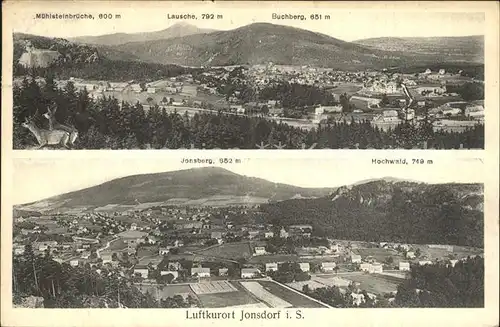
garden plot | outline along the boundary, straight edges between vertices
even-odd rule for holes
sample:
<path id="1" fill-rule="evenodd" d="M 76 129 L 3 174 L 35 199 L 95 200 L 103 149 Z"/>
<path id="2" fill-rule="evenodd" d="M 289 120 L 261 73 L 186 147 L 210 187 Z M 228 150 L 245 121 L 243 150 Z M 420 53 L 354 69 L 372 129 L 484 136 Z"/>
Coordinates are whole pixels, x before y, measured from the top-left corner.
<path id="1" fill-rule="evenodd" d="M 198 283 L 190 284 L 191 288 L 195 294 L 199 295 L 204 294 L 222 293 L 231 292 L 236 292 L 237 290 L 234 286 L 227 281 L 223 280 L 221 281 L 215 281 L 203 283 Z"/>
<path id="2" fill-rule="evenodd" d="M 255 296 L 262 301 L 274 308 L 289 308 L 293 305 L 287 302 L 267 291 L 262 285 L 257 282 L 241 282 L 241 285 L 244 287 Z"/>

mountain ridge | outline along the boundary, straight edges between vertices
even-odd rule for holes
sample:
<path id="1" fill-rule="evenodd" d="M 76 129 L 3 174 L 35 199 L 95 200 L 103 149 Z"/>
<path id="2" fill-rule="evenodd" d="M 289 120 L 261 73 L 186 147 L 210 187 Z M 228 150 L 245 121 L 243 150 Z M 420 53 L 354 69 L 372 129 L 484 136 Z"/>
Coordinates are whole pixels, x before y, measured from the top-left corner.
<path id="1" fill-rule="evenodd" d="M 478 63 L 484 63 L 484 35 L 470 35 L 466 36 L 452 36 L 430 37 L 381 37 L 362 39 L 352 42 L 372 49 L 393 52 L 391 51 L 402 52 L 409 51 L 422 54 L 431 55 L 438 55 L 461 58 L 464 61 L 470 61 Z"/>
<path id="2" fill-rule="evenodd" d="M 328 35 L 298 28 L 268 23 L 254 23 L 226 31 L 218 31 L 202 35 L 197 34 L 179 38 L 172 38 L 163 40 L 139 42 L 132 42 L 113 47 L 117 50 L 129 53 L 149 62 L 168 63 L 190 66 L 219 66 L 239 64 L 261 64 L 271 62 L 278 64 L 323 66 L 333 68 L 385 68 L 394 66 L 424 64 L 449 60 L 459 60 L 461 58 L 440 54 L 429 54 L 410 51 L 385 51 L 353 42 L 344 41 Z"/>
<path id="3" fill-rule="evenodd" d="M 178 24 L 161 31 L 131 34 L 119 33 L 97 36 L 105 39 L 96 43 L 82 43 L 85 39 L 77 38 L 66 39 L 45 37 L 18 33 L 14 33 L 14 59 L 17 60 L 25 50 L 23 44 L 24 40 L 33 40 L 37 49 L 49 49 L 55 45 L 58 51 L 64 54 L 60 57 L 66 61 L 85 61 L 90 57 L 99 60 L 105 58 L 115 61 L 141 62 L 147 64 L 177 65 L 193 67 L 265 64 L 270 63 L 299 66 L 305 65 L 345 70 L 374 69 L 383 69 L 452 63 L 462 64 L 469 62 L 484 63 L 484 37 L 479 36 L 463 37 L 407 38 L 377 38 L 348 42 L 328 35 L 294 27 L 267 23 L 255 23 L 224 31 L 201 29 L 189 24 Z"/>
<path id="4" fill-rule="evenodd" d="M 133 204 L 137 202 L 161 202 L 177 198 L 198 199 L 207 198 L 221 195 L 238 197 L 249 196 L 271 200 L 281 200 L 291 198 L 299 194 L 305 197 L 312 197 L 323 196 L 331 193 L 332 188 L 304 188 L 286 184 L 271 182 L 260 178 L 243 176 L 222 168 L 213 167 L 187 169 L 169 172 L 132 175 L 114 179 L 97 185 L 32 202 L 18 205 L 14 208 L 21 210 L 45 203 L 49 206 L 59 203 L 65 207 L 90 206 L 104 206 L 110 204 Z"/>
<path id="5" fill-rule="evenodd" d="M 217 30 L 199 28 L 188 23 L 182 22 L 178 22 L 167 28 L 158 31 L 131 33 L 115 33 L 93 36 L 83 36 L 70 38 L 68 39 L 74 42 L 101 45 L 106 45 L 111 46 L 140 41 L 152 41 L 177 37 L 182 37 L 197 34 L 204 34 L 216 31 Z"/>
<path id="6" fill-rule="evenodd" d="M 311 224 L 318 234 L 340 239 L 351 239 L 369 241 L 385 241 L 424 244 L 449 244 L 482 247 L 484 243 L 484 185 L 477 183 L 445 183 L 437 184 L 415 183 L 406 181 L 394 183 L 381 180 L 352 186 L 342 186 L 327 196 L 314 199 L 295 199 L 261 205 L 261 210 L 268 221 L 284 225 L 301 224 Z"/>

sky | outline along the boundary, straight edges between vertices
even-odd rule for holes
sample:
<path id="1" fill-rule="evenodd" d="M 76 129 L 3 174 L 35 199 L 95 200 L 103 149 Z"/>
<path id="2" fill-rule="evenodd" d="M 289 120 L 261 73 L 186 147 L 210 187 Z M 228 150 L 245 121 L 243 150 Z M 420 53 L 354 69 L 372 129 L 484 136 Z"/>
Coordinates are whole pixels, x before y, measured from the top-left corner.
<path id="1" fill-rule="evenodd" d="M 458 166 L 456 158 L 443 156 L 433 159 L 433 165 L 408 165 L 404 166 L 386 165 L 375 165 L 370 162 L 374 158 L 386 158 L 381 156 L 363 156 L 356 160 L 352 154 L 343 157 L 338 154 L 333 158 L 321 158 L 318 153 L 308 153 L 309 158 L 297 157 L 290 158 L 286 157 L 241 159 L 241 163 L 234 163 L 230 165 L 222 165 L 216 164 L 211 166 L 221 167 L 242 175 L 261 178 L 274 182 L 289 184 L 304 187 L 334 187 L 356 183 L 365 180 L 388 177 L 432 183 L 461 182 L 482 182 L 483 168 L 479 160 L 463 159 Z M 83 154 L 70 157 L 55 158 L 13 159 L 13 204 L 26 203 L 100 184 L 116 178 L 139 174 L 165 172 L 207 166 L 206 164 L 184 164 L 180 162 L 184 156 L 165 156 L 161 152 L 152 154 L 143 152 L 134 156 L 114 154 L 105 155 L 101 153 L 98 158 Z M 218 162 L 218 158 L 224 158 L 224 154 L 220 157 L 211 150 L 205 155 L 186 154 L 187 158 L 210 158 Z M 449 169 L 449 167 L 460 167 L 460 169 Z M 233 154 L 230 158 L 237 158 Z M 408 161 L 413 157 L 408 156 Z"/>
<path id="2" fill-rule="evenodd" d="M 300 3 L 273 3 L 256 5 L 251 3 L 233 5 L 230 9 L 226 4 L 197 3 L 195 8 L 192 3 L 184 6 L 177 5 L 172 9 L 173 3 L 155 4 L 155 3 L 132 7 L 130 3 L 116 4 L 113 8 L 99 7 L 96 3 L 79 6 L 68 4 L 64 6 L 52 6 L 48 3 L 39 8 L 26 6 L 12 17 L 13 31 L 46 36 L 64 38 L 88 35 L 97 35 L 117 33 L 131 33 L 157 31 L 167 28 L 178 22 L 184 22 L 203 28 L 227 30 L 257 22 L 265 22 L 296 27 L 326 34 L 347 41 L 376 37 L 407 37 L 484 35 L 485 15 L 473 7 L 466 10 L 458 6 L 446 8 L 446 12 L 433 10 L 423 11 L 422 5 L 411 10 L 405 9 L 400 5 L 387 5 L 375 9 L 359 8 L 354 10 L 351 3 L 348 7 L 338 8 L 333 5 L 313 3 L 307 7 L 299 7 Z M 70 20 L 50 20 L 34 19 L 36 13 L 91 13 L 95 15 L 102 13 L 120 14 L 120 19 Z M 283 14 L 304 14 L 307 20 L 277 20 L 272 18 L 272 13 Z M 197 20 L 178 20 L 168 19 L 168 14 L 191 13 L 197 16 Z M 210 13 L 222 15 L 221 19 L 201 20 L 202 13 Z M 322 14 L 323 20 L 310 20 L 310 14 Z M 329 20 L 325 19 L 326 14 L 330 16 Z"/>

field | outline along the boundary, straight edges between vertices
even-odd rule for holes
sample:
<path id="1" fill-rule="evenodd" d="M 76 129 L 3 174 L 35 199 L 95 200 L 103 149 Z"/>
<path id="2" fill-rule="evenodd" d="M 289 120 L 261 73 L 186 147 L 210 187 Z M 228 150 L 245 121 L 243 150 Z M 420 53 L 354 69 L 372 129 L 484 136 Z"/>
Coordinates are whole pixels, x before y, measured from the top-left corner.
<path id="1" fill-rule="evenodd" d="M 139 258 L 146 257 L 158 256 L 160 258 L 161 258 L 158 254 L 158 252 L 157 247 L 154 247 L 151 246 L 147 247 L 141 247 L 137 249 L 137 254 L 135 255 Z"/>
<path id="2" fill-rule="evenodd" d="M 119 251 L 125 250 L 127 247 L 127 245 L 123 240 L 119 239 L 118 240 L 111 242 L 109 248 L 106 249 L 111 252 L 116 251 L 118 252 Z"/>
<path id="3" fill-rule="evenodd" d="M 337 86 L 337 87 L 330 90 L 333 94 L 337 94 L 338 95 L 346 93 L 349 95 L 351 95 L 359 91 L 362 87 L 357 84 L 349 83 L 344 83 Z"/>
<path id="4" fill-rule="evenodd" d="M 286 301 L 281 298 L 276 296 L 265 289 L 263 285 L 262 285 L 257 282 L 253 281 L 254 282 L 241 282 L 241 285 L 248 291 L 258 298 L 263 302 L 267 304 L 273 308 L 288 308 L 293 306 Z"/>
<path id="5" fill-rule="evenodd" d="M 465 258 L 470 255 L 474 255 L 483 253 L 482 249 L 477 249 L 468 247 L 460 246 L 453 246 L 453 252 L 450 252 L 445 249 L 434 248 L 430 248 L 426 245 L 412 245 L 415 249 L 419 248 L 421 252 L 421 256 L 430 260 L 437 259 L 435 258 L 442 259 L 452 257 L 457 258 L 455 259 Z"/>
<path id="6" fill-rule="evenodd" d="M 197 295 L 206 294 L 224 293 L 237 291 L 237 289 L 230 283 L 228 281 L 222 280 L 223 281 L 218 281 L 199 283 L 191 284 L 192 289 Z"/>
<path id="7" fill-rule="evenodd" d="M 359 288 L 368 292 L 371 293 L 380 295 L 391 292 L 396 291 L 398 284 L 403 281 L 395 278 L 395 277 L 373 274 L 353 274 L 349 275 L 343 275 L 342 277 L 349 280 L 359 283 Z"/>
<path id="8" fill-rule="evenodd" d="M 203 307 L 210 308 L 218 308 L 236 306 L 242 306 L 255 307 L 252 305 L 258 306 L 262 306 L 257 298 L 250 293 L 245 290 L 242 285 L 237 282 L 232 282 L 231 284 L 236 291 L 227 292 L 223 293 L 211 293 L 199 294 L 198 297 L 201 302 Z"/>
<path id="9" fill-rule="evenodd" d="M 259 280 L 258 283 L 263 286 L 265 290 L 282 299 L 286 299 L 286 301 L 296 308 L 322 308 L 326 307 L 319 303 L 312 300 L 300 294 L 286 288 L 274 282 L 270 281 L 265 281 Z"/>
<path id="10" fill-rule="evenodd" d="M 61 228 L 61 226 L 59 226 L 55 220 L 43 218 L 37 218 L 39 219 L 33 218 L 35 219 L 29 219 L 28 221 L 35 223 L 38 225 L 43 226 L 47 228 L 49 232 L 55 229 Z M 63 227 L 64 231 L 66 231 L 65 227 L 64 229 Z M 54 234 L 53 231 L 52 234 Z"/>
<path id="11" fill-rule="evenodd" d="M 382 278 L 390 282 L 392 282 L 398 284 L 398 285 L 406 279 L 411 274 L 408 272 L 382 272 L 381 274 L 377 274 L 375 275 L 379 278 Z"/>
<path id="12" fill-rule="evenodd" d="M 248 242 L 240 242 L 236 243 L 229 243 L 223 244 L 219 246 L 212 247 L 206 250 L 197 251 L 197 253 L 201 255 L 221 258 L 228 259 L 236 260 L 237 258 L 246 257 L 250 257 L 252 254 L 252 250 Z"/>
<path id="13" fill-rule="evenodd" d="M 298 308 L 323 308 L 325 306 L 308 298 L 301 294 L 284 287 L 279 284 L 272 281 L 256 280 L 250 281 L 216 281 L 200 283 L 163 285 L 163 286 L 142 284 L 137 287 L 144 293 L 148 292 L 157 298 L 165 298 L 180 295 L 184 297 L 190 295 L 200 301 L 202 307 L 209 308 L 241 307 L 254 308 L 264 308 L 268 307 L 279 308 L 291 307 Z"/>
<path id="14" fill-rule="evenodd" d="M 252 205 L 266 203 L 268 199 L 267 198 L 247 196 L 218 195 L 209 197 L 197 199 L 185 199 L 185 201 L 181 203 L 176 203 L 176 205 L 195 206 L 219 206 L 242 205 Z M 180 108 L 177 112 L 180 114 L 184 111 Z"/>
<path id="15" fill-rule="evenodd" d="M 177 101 L 187 100 L 196 101 L 200 101 L 210 103 L 214 105 L 223 106 L 227 107 L 228 105 L 226 101 L 222 97 L 215 95 L 209 94 L 202 92 L 197 92 L 197 96 L 190 96 L 178 93 L 174 94 L 166 92 L 158 92 L 153 94 L 145 92 L 137 93 L 129 89 L 127 89 L 122 92 L 112 91 L 107 91 L 102 93 L 103 95 L 107 96 L 112 96 L 116 98 L 120 101 L 125 101 L 134 104 L 139 101 L 143 105 L 148 103 L 147 99 L 150 98 L 152 99 L 151 104 L 160 104 L 164 97 L 169 98 L 173 98 Z"/>

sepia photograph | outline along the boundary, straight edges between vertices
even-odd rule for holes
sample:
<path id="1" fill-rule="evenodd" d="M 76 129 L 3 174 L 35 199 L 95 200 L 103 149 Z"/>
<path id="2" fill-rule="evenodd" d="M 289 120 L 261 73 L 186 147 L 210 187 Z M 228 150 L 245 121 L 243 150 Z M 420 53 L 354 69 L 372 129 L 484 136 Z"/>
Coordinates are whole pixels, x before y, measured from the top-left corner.
<path id="1" fill-rule="evenodd" d="M 411 175 L 404 169 L 394 169 L 391 176 L 382 175 L 375 169 L 360 171 L 354 176 L 347 173 L 354 167 L 349 160 L 321 159 L 243 159 L 239 165 L 204 164 L 186 165 L 175 159 L 110 159 L 14 159 L 13 186 L 12 300 L 14 308 L 282 308 L 484 308 L 485 273 L 484 250 L 484 186 L 467 170 L 482 166 L 476 162 L 465 163 L 464 173 L 420 173 L 428 169 L 417 168 Z M 68 166 L 83 165 L 89 170 L 76 176 Z M 188 311 L 186 319 L 199 311 Z M 280 167 L 286 163 L 288 169 L 280 172 Z M 305 175 L 303 171 L 311 168 L 315 171 Z"/>
<path id="2" fill-rule="evenodd" d="M 500 4 L 486 1 L 329 2 L 325 1 L 4 1 L 2 5 L 2 113 L 1 325 L 46 327 L 179 326 L 301 327 L 305 325 L 355 327 L 498 326 L 499 316 L 499 210 L 498 143 Z"/>
<path id="3" fill-rule="evenodd" d="M 12 21 L 13 149 L 484 149 L 485 138 L 484 117 L 485 12 L 458 12 L 335 10 L 290 10 L 268 7 L 237 11 L 223 7 L 215 12 L 194 11 L 189 13 L 182 9 L 159 10 L 155 7 L 137 7 L 134 12 L 118 6 L 110 13 L 80 13 L 48 12 L 32 9 L 16 16 Z M 148 17 L 144 24 L 136 24 L 137 16 Z"/>

